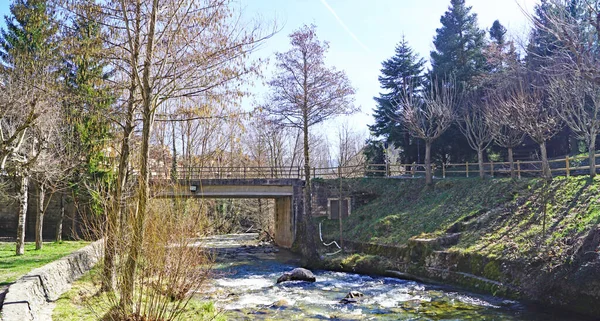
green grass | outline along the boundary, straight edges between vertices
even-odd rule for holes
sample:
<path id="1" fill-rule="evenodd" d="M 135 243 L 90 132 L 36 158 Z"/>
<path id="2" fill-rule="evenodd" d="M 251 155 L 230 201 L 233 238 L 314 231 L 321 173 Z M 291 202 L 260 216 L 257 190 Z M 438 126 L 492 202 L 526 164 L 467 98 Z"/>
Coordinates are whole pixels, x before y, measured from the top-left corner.
<path id="1" fill-rule="evenodd" d="M 405 244 L 409 238 L 422 234 L 434 234 L 442 232 L 456 222 L 466 217 L 476 216 L 515 198 L 517 194 L 528 186 L 529 181 L 525 180 L 516 182 L 509 179 L 483 180 L 473 179 L 450 179 L 436 182 L 435 188 L 427 188 L 422 180 L 364 179 L 350 180 L 346 183 L 349 189 L 353 190 L 359 204 L 361 195 L 367 195 L 370 199 L 352 210 L 352 214 L 345 222 L 345 235 L 346 239 L 382 244 Z M 338 238 L 338 221 L 325 220 L 324 225 L 324 235 L 333 238 Z"/>
<path id="2" fill-rule="evenodd" d="M 8 284 L 13 282 L 33 269 L 39 267 L 56 260 L 90 243 L 89 242 L 79 241 L 66 241 L 59 243 L 44 243 L 42 250 L 35 250 L 35 243 L 25 243 L 25 254 L 20 256 L 15 256 L 15 243 L 0 243 L 0 286 Z"/>
<path id="3" fill-rule="evenodd" d="M 98 294 L 100 285 L 98 281 L 100 270 L 98 265 L 91 270 L 79 279 L 73 283 L 71 289 L 65 293 L 57 300 L 52 316 L 52 320 L 71 321 L 93 321 L 107 319 L 111 317 L 105 317 L 110 309 L 110 302 L 114 302 L 114 298 L 110 301 L 105 294 Z M 214 303 L 201 301 L 192 298 L 188 303 L 185 310 L 179 318 L 179 320 L 200 320 L 223 321 L 227 318 L 215 307 Z"/>
<path id="4" fill-rule="evenodd" d="M 432 238 L 449 232 L 461 232 L 459 244 L 452 246 L 451 250 L 477 253 L 491 258 L 498 257 L 510 260 L 532 259 L 543 260 L 550 268 L 571 260 L 576 246 L 600 226 L 600 176 L 593 180 L 586 176 L 554 178 L 547 186 L 542 179 L 526 179 L 513 181 L 509 179 L 449 179 L 437 182 L 433 188 L 427 188 L 421 180 L 360 179 L 347 181 L 347 190 L 352 191 L 357 205 L 352 210 L 352 215 L 344 221 L 344 239 L 388 245 L 404 245 L 411 237 Z M 338 221 L 324 219 L 323 236 L 329 239 L 338 239 Z M 545 205 L 546 211 L 545 228 L 543 210 Z M 543 195 L 547 195 L 545 204 Z"/>

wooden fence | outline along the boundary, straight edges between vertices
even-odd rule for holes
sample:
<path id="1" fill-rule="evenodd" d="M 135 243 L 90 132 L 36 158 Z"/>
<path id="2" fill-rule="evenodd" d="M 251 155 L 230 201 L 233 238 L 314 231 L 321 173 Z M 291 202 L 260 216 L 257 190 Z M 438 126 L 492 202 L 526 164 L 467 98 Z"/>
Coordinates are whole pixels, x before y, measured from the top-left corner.
<path id="1" fill-rule="evenodd" d="M 178 167 L 176 173 L 168 168 L 152 170 L 151 179 L 169 179 L 173 178 L 182 179 L 251 179 L 255 178 L 272 179 L 305 179 L 305 168 L 296 166 L 286 167 L 260 167 L 252 166 L 226 167 L 199 167 L 190 166 L 186 167 Z M 340 167 L 310 167 L 311 178 L 332 179 L 342 177 L 346 178 L 367 177 L 378 177 L 412 178 L 425 177 L 425 164 L 365 164 Z M 589 165 L 588 156 L 582 156 L 568 157 L 549 160 L 551 173 L 556 176 L 587 175 L 589 171 Z M 435 178 L 463 177 L 479 177 L 479 163 L 461 163 L 432 164 L 432 172 Z M 542 161 L 526 161 L 516 160 L 513 165 L 515 176 L 519 178 L 524 177 L 540 177 L 542 173 Z M 509 177 L 511 173 L 511 166 L 509 162 L 484 162 L 483 171 L 486 176 L 493 177 Z M 600 158 L 600 154 L 596 154 L 596 159 Z"/>

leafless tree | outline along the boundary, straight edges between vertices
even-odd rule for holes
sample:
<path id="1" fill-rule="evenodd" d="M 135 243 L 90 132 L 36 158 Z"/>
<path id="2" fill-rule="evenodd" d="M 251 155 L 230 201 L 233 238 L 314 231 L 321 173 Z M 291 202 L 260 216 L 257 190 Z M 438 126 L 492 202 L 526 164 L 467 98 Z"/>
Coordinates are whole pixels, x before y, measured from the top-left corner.
<path id="1" fill-rule="evenodd" d="M 426 181 L 428 185 L 432 185 L 431 150 L 432 142 L 441 136 L 452 124 L 456 118 L 456 114 L 455 110 L 460 97 L 456 87 L 450 82 L 444 81 L 440 82 L 436 81 L 431 81 L 430 90 L 425 92 L 423 96 L 414 95 L 409 93 L 403 95 L 403 101 L 398 102 L 401 106 L 399 115 L 412 135 L 417 138 L 424 140 L 426 145 L 425 155 Z M 412 92 L 412 88 L 406 89 Z"/>
<path id="2" fill-rule="evenodd" d="M 523 142 L 525 135 L 522 131 L 515 127 L 516 121 L 513 119 L 518 115 L 510 114 L 506 114 L 502 113 L 498 106 L 500 105 L 494 97 L 486 104 L 485 111 L 485 120 L 487 123 L 493 137 L 494 142 L 499 146 L 507 149 L 509 166 L 510 168 L 511 178 L 515 178 L 516 176 L 514 164 L 513 149 Z"/>
<path id="3" fill-rule="evenodd" d="M 460 130 L 467 139 L 469 145 L 473 150 L 477 151 L 479 171 L 480 178 L 484 178 L 485 172 L 483 162 L 483 153 L 491 143 L 493 138 L 491 129 L 488 122 L 486 120 L 487 114 L 485 111 L 485 103 L 479 92 L 474 92 L 465 101 L 465 105 L 458 120 Z"/>
<path id="4" fill-rule="evenodd" d="M 363 165 L 365 162 L 365 157 L 363 151 L 366 139 L 359 131 L 353 130 L 348 122 L 343 122 L 338 128 L 337 139 L 338 137 L 337 148 L 338 150 L 337 155 L 337 159 L 335 163 L 342 167 L 343 175 L 351 174 L 354 171 L 359 169 L 351 167 L 354 166 Z"/>
<path id="5" fill-rule="evenodd" d="M 558 77 L 552 77 L 548 87 L 550 102 L 556 113 L 576 135 L 577 138 L 585 141 L 588 147 L 589 159 L 589 172 L 591 177 L 594 177 L 596 173 L 595 154 L 596 138 L 600 131 L 600 85 L 580 75 L 563 75 Z"/>
<path id="6" fill-rule="evenodd" d="M 329 46 L 327 42 L 322 42 L 317 38 L 315 25 L 305 26 L 289 35 L 292 47 L 289 51 L 276 54 L 276 61 L 277 70 L 275 75 L 268 83 L 271 89 L 266 108 L 268 112 L 276 117 L 279 122 L 288 126 L 298 128 L 302 130 L 304 145 L 304 175 L 306 180 L 304 200 L 304 215 L 298 230 L 298 235 L 308 235 L 312 233 L 307 230 L 310 223 L 309 217 L 311 213 L 310 154 L 309 148 L 310 144 L 309 128 L 334 116 L 353 113 L 355 109 L 353 96 L 355 92 L 344 72 L 326 66 L 324 59 Z M 318 259 L 314 243 L 309 236 L 309 240 L 299 240 L 306 258 L 310 260 Z"/>
<path id="7" fill-rule="evenodd" d="M 501 107 L 499 111 L 504 119 L 502 123 L 507 124 L 529 135 L 540 147 L 542 166 L 542 174 L 544 178 L 551 180 L 552 176 L 547 156 L 546 142 L 559 132 L 562 126 L 562 123 L 559 117 L 549 105 L 546 98 L 545 84 L 537 77 L 526 71 L 516 73 L 510 87 L 504 89 L 499 100 Z"/>
<path id="8" fill-rule="evenodd" d="M 129 315 L 134 307 L 133 300 L 136 272 L 143 252 L 144 228 L 148 210 L 150 167 L 150 139 L 158 108 L 172 99 L 201 99 L 205 104 L 214 107 L 235 103 L 243 94 L 239 85 L 250 75 L 256 72 L 257 65 L 248 62 L 247 55 L 264 39 L 270 35 L 262 36 L 258 26 L 249 28 L 241 25 L 231 10 L 228 0 L 154 0 L 147 2 L 139 0 L 115 0 L 106 2 L 104 9 L 108 17 L 106 24 L 114 38 L 109 41 L 114 47 L 116 61 L 115 70 L 124 75 L 122 79 L 129 78 L 127 95 L 127 114 L 138 112 L 141 119 L 141 138 L 139 146 L 139 168 L 137 192 L 137 207 L 127 225 L 131 235 L 131 242 L 125 261 L 120 290 L 121 307 L 125 315 Z"/>
<path id="9" fill-rule="evenodd" d="M 17 63 L 11 68 L 3 68 L 0 95 L 0 173 L 11 173 L 20 179 L 20 187 L 17 196 L 19 204 L 16 250 L 17 255 L 24 254 L 25 223 L 28 204 L 28 189 L 31 176 L 35 167 L 40 165 L 39 160 L 45 157 L 48 145 L 47 140 L 56 124 L 58 107 L 56 90 L 48 69 L 41 61 L 25 64 Z"/>

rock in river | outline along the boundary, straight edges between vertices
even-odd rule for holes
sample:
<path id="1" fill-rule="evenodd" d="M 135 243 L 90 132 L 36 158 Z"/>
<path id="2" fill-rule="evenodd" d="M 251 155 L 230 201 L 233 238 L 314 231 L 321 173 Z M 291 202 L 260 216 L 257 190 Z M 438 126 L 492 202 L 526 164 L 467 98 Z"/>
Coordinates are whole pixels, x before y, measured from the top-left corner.
<path id="1" fill-rule="evenodd" d="M 350 304 L 357 303 L 360 299 L 364 298 L 364 294 L 360 292 L 356 291 L 350 291 L 340 302 L 340 303 L 345 304 Z"/>
<path id="2" fill-rule="evenodd" d="M 313 273 L 309 270 L 302 268 L 296 268 L 289 272 L 286 272 L 277 279 L 277 283 L 279 283 L 289 281 L 302 281 L 313 282 L 317 281 Z"/>

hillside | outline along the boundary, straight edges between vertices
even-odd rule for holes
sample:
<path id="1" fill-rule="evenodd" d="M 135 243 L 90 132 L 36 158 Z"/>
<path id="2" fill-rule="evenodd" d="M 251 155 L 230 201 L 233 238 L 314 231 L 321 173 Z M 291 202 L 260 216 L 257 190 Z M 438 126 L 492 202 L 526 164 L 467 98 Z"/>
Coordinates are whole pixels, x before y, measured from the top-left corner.
<path id="1" fill-rule="evenodd" d="M 599 179 L 591 180 L 586 177 L 559 177 L 548 183 L 538 179 L 523 180 L 497 179 L 458 179 L 437 181 L 433 187 L 427 187 L 419 180 L 370 179 L 348 180 L 343 188 L 354 197 L 352 214 L 344 223 L 344 237 L 350 247 L 393 259 L 390 268 L 416 276 L 463 286 L 484 292 L 560 306 L 593 315 L 600 315 L 600 310 L 594 302 L 600 298 L 600 256 L 598 252 L 600 243 L 600 208 Z M 327 239 L 338 239 L 338 221 L 325 220 L 323 233 Z M 349 263 L 347 258 L 337 261 Z"/>

